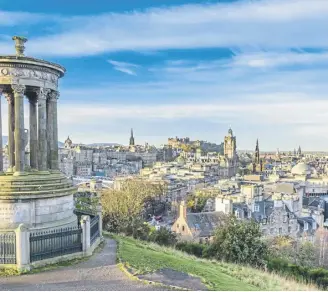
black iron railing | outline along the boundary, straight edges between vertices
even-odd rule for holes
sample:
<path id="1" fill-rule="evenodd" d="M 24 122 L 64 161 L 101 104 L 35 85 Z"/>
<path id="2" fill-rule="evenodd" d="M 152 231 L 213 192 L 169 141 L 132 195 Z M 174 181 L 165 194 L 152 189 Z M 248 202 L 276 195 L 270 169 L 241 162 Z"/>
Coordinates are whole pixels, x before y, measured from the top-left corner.
<path id="1" fill-rule="evenodd" d="M 95 241 L 100 235 L 99 228 L 99 217 L 98 215 L 94 217 L 93 217 L 90 222 L 90 244 L 92 245 Z"/>
<path id="2" fill-rule="evenodd" d="M 82 242 L 82 229 L 79 227 L 72 227 L 70 228 L 64 228 L 50 231 L 38 232 L 30 234 L 30 261 L 33 262 L 69 254 L 83 251 Z"/>
<path id="3" fill-rule="evenodd" d="M 0 264 L 16 264 L 16 236 L 14 232 L 8 232 L 4 233 L 0 233 Z"/>
<path id="4" fill-rule="evenodd" d="M 91 217 L 89 218 L 92 218 L 96 216 L 96 212 L 94 210 L 88 209 L 80 210 L 82 209 L 75 209 L 74 212 L 77 217 L 77 222 L 79 227 L 80 226 L 80 222 L 81 218 L 83 215 L 87 215 Z"/>

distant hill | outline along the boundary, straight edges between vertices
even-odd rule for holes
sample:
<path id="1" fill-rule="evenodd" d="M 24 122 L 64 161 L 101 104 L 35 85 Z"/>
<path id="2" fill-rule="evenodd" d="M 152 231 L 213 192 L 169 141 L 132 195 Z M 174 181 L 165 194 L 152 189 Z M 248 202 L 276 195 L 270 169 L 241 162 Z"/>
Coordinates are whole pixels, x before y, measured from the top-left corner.
<path id="1" fill-rule="evenodd" d="M 94 147 L 99 146 L 120 146 L 120 144 L 116 143 L 94 143 L 90 144 L 88 144 L 86 145 Z M 2 136 L 3 141 L 2 142 L 3 146 L 7 145 L 8 141 L 8 136 Z M 64 147 L 64 143 L 59 141 L 58 142 L 58 147 Z"/>
<path id="2" fill-rule="evenodd" d="M 102 147 L 107 146 L 121 146 L 120 144 L 116 143 L 92 143 L 90 144 L 86 144 L 89 146 L 94 146 L 92 147 L 100 146 L 104 146 Z"/>
<path id="3" fill-rule="evenodd" d="M 120 144 L 116 143 L 93 143 L 89 144 L 84 144 L 88 146 L 94 147 L 101 146 L 99 147 L 112 146 L 121 146 Z M 58 146 L 62 148 L 64 147 L 64 143 L 59 141 L 58 144 Z"/>

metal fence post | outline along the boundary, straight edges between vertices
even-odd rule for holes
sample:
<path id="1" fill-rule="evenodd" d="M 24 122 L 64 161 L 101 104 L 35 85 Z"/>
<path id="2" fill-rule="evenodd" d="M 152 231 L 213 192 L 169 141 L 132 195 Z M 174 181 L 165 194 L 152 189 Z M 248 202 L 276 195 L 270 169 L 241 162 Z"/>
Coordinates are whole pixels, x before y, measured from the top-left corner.
<path id="1" fill-rule="evenodd" d="M 16 239 L 16 260 L 17 268 L 20 270 L 30 270 L 30 239 L 29 237 L 30 233 L 28 229 L 24 224 L 20 224 L 16 230 L 15 229 Z"/>
<path id="2" fill-rule="evenodd" d="M 91 244 L 90 243 L 90 216 L 86 215 L 83 215 L 81 218 L 82 235 L 83 239 L 82 241 L 83 243 L 83 251 L 87 256 L 89 253 Z"/>
<path id="3" fill-rule="evenodd" d="M 102 206 L 100 205 L 98 205 L 96 211 L 97 209 L 97 214 L 99 217 L 99 235 L 101 239 L 102 237 L 103 226 L 102 213 Z"/>

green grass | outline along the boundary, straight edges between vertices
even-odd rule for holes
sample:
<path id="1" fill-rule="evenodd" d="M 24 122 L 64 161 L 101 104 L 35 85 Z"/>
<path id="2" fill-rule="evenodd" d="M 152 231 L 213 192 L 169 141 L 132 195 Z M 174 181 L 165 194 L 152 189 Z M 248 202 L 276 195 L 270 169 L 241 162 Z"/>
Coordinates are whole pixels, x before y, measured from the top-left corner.
<path id="1" fill-rule="evenodd" d="M 140 274 L 154 271 L 163 268 L 168 268 L 200 277 L 205 285 L 212 290 L 234 290 L 236 291 L 267 290 L 271 291 L 318 290 L 318 288 L 291 280 L 286 278 L 249 267 L 215 261 L 204 260 L 167 247 L 160 246 L 152 243 L 143 242 L 130 238 L 115 235 L 114 238 L 118 243 L 118 257 L 125 263 L 136 270 L 136 274 Z"/>
<path id="2" fill-rule="evenodd" d="M 14 276 L 22 274 L 21 273 L 21 272 L 14 268 L 0 268 L 0 277 Z"/>

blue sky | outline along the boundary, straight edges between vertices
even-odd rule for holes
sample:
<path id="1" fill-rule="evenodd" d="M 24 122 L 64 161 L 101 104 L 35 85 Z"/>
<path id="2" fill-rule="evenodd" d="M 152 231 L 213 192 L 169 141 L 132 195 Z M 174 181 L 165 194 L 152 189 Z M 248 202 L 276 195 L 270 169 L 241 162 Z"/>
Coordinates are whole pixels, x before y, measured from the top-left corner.
<path id="1" fill-rule="evenodd" d="M 108 142 L 128 143 L 130 127 L 134 128 L 137 143 L 163 144 L 170 136 L 188 136 L 192 139 L 201 139 L 220 143 L 231 124 L 237 138 L 238 149 L 253 149 L 258 137 L 261 150 L 294 149 L 300 145 L 305 150 L 328 150 L 328 144 L 328 20 L 328 0 L 265 0 L 241 1 L 143 0 L 45 1 L 33 0 L 0 1 L 0 54 L 11 54 L 15 51 L 11 35 L 25 35 L 29 40 L 26 46 L 26 55 L 42 58 L 59 63 L 67 68 L 67 74 L 60 82 L 59 127 L 59 139 L 64 140 L 68 134 L 75 143 Z M 7 111 L 3 105 L 4 117 Z"/>

